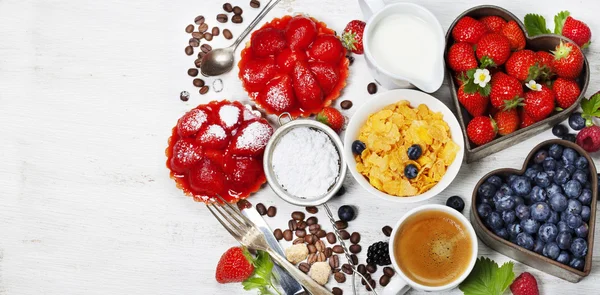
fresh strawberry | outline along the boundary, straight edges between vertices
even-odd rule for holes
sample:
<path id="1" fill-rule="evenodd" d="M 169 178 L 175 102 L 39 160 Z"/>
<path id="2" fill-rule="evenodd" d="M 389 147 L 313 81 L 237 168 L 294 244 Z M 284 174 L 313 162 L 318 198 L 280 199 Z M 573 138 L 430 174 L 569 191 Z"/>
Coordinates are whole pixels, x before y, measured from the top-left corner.
<path id="1" fill-rule="evenodd" d="M 255 59 L 251 60 L 242 66 L 240 70 L 240 76 L 242 80 L 243 84 L 247 91 L 252 92 L 256 92 L 262 90 L 267 82 L 273 78 L 277 73 L 277 67 L 273 58 L 266 58 L 264 59 Z"/>
<path id="2" fill-rule="evenodd" d="M 566 43 L 561 41 L 560 43 L 553 52 L 555 58 L 553 66 L 556 74 L 560 77 L 570 79 L 574 79 L 578 77 L 582 70 L 584 62 L 584 57 L 579 47 L 574 44 L 570 43 Z"/>
<path id="3" fill-rule="evenodd" d="M 513 295 L 539 295 L 539 292 L 537 282 L 534 276 L 527 272 L 524 272 L 515 279 L 510 286 L 510 289 Z"/>
<path id="4" fill-rule="evenodd" d="M 328 63 L 320 62 L 310 62 L 309 65 L 310 69 L 313 73 L 322 89 L 325 96 L 329 95 L 333 88 L 338 84 L 339 80 L 339 76 L 337 68 L 332 65 Z"/>
<path id="5" fill-rule="evenodd" d="M 257 178 L 264 175 L 262 161 L 259 159 L 251 157 L 242 157 L 230 155 L 225 161 L 223 170 L 227 176 L 227 181 L 231 184 L 229 187 L 240 189 L 244 189 L 254 184 Z"/>
<path id="6" fill-rule="evenodd" d="M 591 38 L 591 31 L 588 25 L 581 21 L 577 20 L 570 16 L 565 19 L 561 21 L 563 21 L 561 34 L 575 42 L 576 44 L 582 48 L 585 48 L 589 46 Z"/>
<path id="7" fill-rule="evenodd" d="M 198 109 L 192 109 L 185 114 L 178 120 L 177 124 L 177 128 L 178 134 L 182 137 L 192 136 L 196 134 L 208 119 L 208 115 L 204 110 Z"/>
<path id="8" fill-rule="evenodd" d="M 501 17 L 491 15 L 493 16 L 486 16 L 479 19 L 479 21 L 486 25 L 489 31 L 497 33 L 501 33 L 503 26 L 508 22 Z"/>
<path id="9" fill-rule="evenodd" d="M 183 174 L 201 159 L 203 154 L 202 152 L 202 148 L 198 145 L 191 139 L 186 138 L 182 138 L 177 141 L 173 146 L 172 157 L 169 163 L 170 168 L 175 172 Z"/>
<path id="10" fill-rule="evenodd" d="M 467 72 L 456 72 L 458 73 L 454 73 L 454 81 L 457 85 L 459 87 L 463 86 L 464 84 L 468 82 L 469 79 L 466 73 Z"/>
<path id="11" fill-rule="evenodd" d="M 519 25 L 513 20 L 510 20 L 502 29 L 502 33 L 510 42 L 510 46 L 512 51 L 522 50 L 525 48 L 526 42 L 525 36 L 523 31 Z"/>
<path id="12" fill-rule="evenodd" d="M 309 56 L 319 61 L 329 62 L 327 63 L 337 64 L 342 57 L 347 53 L 341 42 L 336 36 L 332 35 L 325 34 L 317 37 L 308 50 Z"/>
<path id="13" fill-rule="evenodd" d="M 310 112 L 320 109 L 323 99 L 323 92 L 319 85 L 315 76 L 311 71 L 307 63 L 297 62 L 294 68 L 292 76 L 292 83 L 296 98 L 304 110 Z"/>
<path id="14" fill-rule="evenodd" d="M 536 91 L 534 90 L 526 92 L 524 96 L 524 110 L 527 114 L 532 119 L 537 122 L 543 120 L 551 114 L 554 109 L 555 105 L 555 95 L 553 90 L 548 87 L 543 86 L 541 89 Z"/>
<path id="15" fill-rule="evenodd" d="M 569 107 L 575 103 L 579 96 L 581 91 L 577 82 L 573 80 L 570 80 L 562 78 L 558 78 L 553 82 L 552 88 L 555 92 L 557 105 L 561 108 L 565 109 Z"/>
<path id="16" fill-rule="evenodd" d="M 233 155 L 246 156 L 257 156 L 262 154 L 273 132 L 273 129 L 264 119 L 256 121 L 249 121 L 245 122 L 239 127 L 237 132 L 230 142 L 228 149 Z"/>
<path id="17" fill-rule="evenodd" d="M 476 44 L 488 31 L 488 29 L 485 24 L 470 17 L 466 16 L 458 21 L 454 27 L 452 31 L 452 35 L 453 39 L 457 42 L 467 42 L 472 44 Z"/>
<path id="18" fill-rule="evenodd" d="M 527 115 L 523 109 L 524 108 L 519 108 L 519 114 L 521 121 L 519 128 L 525 128 L 537 122 L 531 118 L 531 117 Z"/>
<path id="19" fill-rule="evenodd" d="M 496 135 L 498 130 L 495 121 L 489 117 L 485 116 L 479 116 L 472 119 L 469 123 L 467 127 L 467 134 L 469 139 L 476 145 L 482 145 L 487 143 L 493 140 Z"/>
<path id="20" fill-rule="evenodd" d="M 517 109 L 511 109 L 506 111 L 502 110 L 498 111 L 493 117 L 496 123 L 498 130 L 498 135 L 506 135 L 511 133 L 515 131 L 519 128 L 520 122 L 519 113 L 518 115 Z"/>
<path id="21" fill-rule="evenodd" d="M 190 171 L 188 177 L 190 186 L 196 193 L 213 196 L 217 194 L 224 195 L 224 185 L 225 177 L 220 167 L 215 162 L 204 156 Z"/>
<path id="22" fill-rule="evenodd" d="M 316 120 L 327 125 L 337 132 L 340 132 L 344 124 L 345 120 L 344 116 L 336 109 L 332 107 L 326 107 L 316 115 Z"/>
<path id="23" fill-rule="evenodd" d="M 215 278 L 219 283 L 223 284 L 225 283 L 242 282 L 249 278 L 254 273 L 254 267 L 247 257 L 249 257 L 249 253 L 243 247 L 232 247 L 225 252 L 221 257 L 217 265 Z"/>
<path id="24" fill-rule="evenodd" d="M 523 88 L 520 82 L 515 78 L 511 76 L 505 74 L 500 71 L 492 76 L 491 82 L 491 87 L 490 100 L 493 107 L 499 109 L 510 109 L 515 107 L 519 104 L 522 99 L 523 93 Z"/>
<path id="25" fill-rule="evenodd" d="M 227 133 L 224 128 L 220 125 L 214 124 L 204 126 L 197 134 L 196 140 L 200 145 L 206 149 L 222 149 L 226 148 L 229 141 L 229 137 Z"/>
<path id="26" fill-rule="evenodd" d="M 477 44 L 476 49 L 476 53 L 477 57 L 481 63 L 481 67 L 496 66 L 500 66 L 504 64 L 509 57 L 511 52 L 511 48 L 510 41 L 504 36 L 500 34 L 494 33 L 490 33 L 485 35 L 481 38 Z"/>
<path id="27" fill-rule="evenodd" d="M 584 128 L 578 133 L 576 139 L 576 143 L 588 152 L 596 152 L 600 150 L 600 126 L 593 125 Z"/>
<path id="28" fill-rule="evenodd" d="M 540 63 L 540 66 L 545 67 L 546 67 L 548 74 L 551 75 L 554 71 L 554 66 L 553 68 L 554 60 L 554 56 L 548 52 L 544 51 L 537 51 L 536 54 Z"/>
<path id="29" fill-rule="evenodd" d="M 285 34 L 286 40 L 289 46 L 293 50 L 305 50 L 314 40 L 317 34 L 317 30 L 316 25 L 312 19 L 299 15 L 292 18 L 289 22 L 285 30 Z"/>
<path id="30" fill-rule="evenodd" d="M 287 45 L 286 39 L 283 31 L 272 27 L 268 27 L 259 30 L 254 33 L 251 38 L 252 50 L 255 56 L 260 57 L 265 57 L 275 55 L 282 51 Z"/>
<path id="31" fill-rule="evenodd" d="M 363 34 L 366 23 L 360 20 L 352 20 L 346 26 L 342 35 L 342 42 L 344 47 L 356 54 L 363 54 L 364 51 L 363 46 Z"/>
<path id="32" fill-rule="evenodd" d="M 476 68 L 478 65 L 477 60 L 475 57 L 475 52 L 473 48 L 473 45 L 465 42 L 460 42 L 452 45 L 448 51 L 447 60 L 449 67 L 453 70 L 457 72 L 464 72 L 468 70 Z"/>
<path id="33" fill-rule="evenodd" d="M 489 98 L 484 96 L 477 91 L 472 93 L 466 93 L 464 90 L 465 86 L 461 86 L 457 92 L 458 99 L 461 104 L 473 117 L 482 116 L 486 112 L 489 102 Z"/>
<path id="34" fill-rule="evenodd" d="M 285 48 L 276 58 L 276 63 L 280 70 L 287 74 L 291 74 L 295 65 L 299 61 L 305 61 L 308 59 L 304 51 L 293 51 L 289 48 Z M 262 85 L 264 86 L 264 82 Z"/>
<path id="35" fill-rule="evenodd" d="M 287 75 L 283 75 L 275 78 L 268 82 L 264 90 L 259 93 L 256 99 L 258 103 L 270 113 L 274 113 L 278 114 L 293 109 L 296 105 L 296 101 L 291 77 Z"/>
<path id="36" fill-rule="evenodd" d="M 530 50 L 521 50 L 513 53 L 507 61 L 505 65 L 506 72 L 507 74 L 516 78 L 521 82 L 526 82 L 532 80 L 536 80 L 541 77 L 548 77 L 547 69 L 542 68 L 538 55 L 534 52 Z"/>

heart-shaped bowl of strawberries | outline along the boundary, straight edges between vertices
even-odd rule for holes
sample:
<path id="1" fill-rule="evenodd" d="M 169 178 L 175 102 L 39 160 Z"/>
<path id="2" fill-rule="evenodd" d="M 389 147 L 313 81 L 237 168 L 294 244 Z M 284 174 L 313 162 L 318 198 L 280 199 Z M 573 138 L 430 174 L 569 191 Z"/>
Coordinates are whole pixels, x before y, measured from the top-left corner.
<path id="1" fill-rule="evenodd" d="M 274 19 L 252 33 L 250 41 L 242 51 L 239 66 L 239 76 L 245 89 L 252 100 L 269 114 L 279 115 L 285 112 L 289 113 L 293 117 L 301 116 L 305 117 L 317 113 L 339 96 L 341 91 L 345 87 L 348 74 L 349 60 L 345 57 L 346 50 L 333 30 L 329 29 L 325 24 L 311 17 L 299 15 L 294 17 L 288 16 Z"/>
<path id="2" fill-rule="evenodd" d="M 213 202 L 218 199 L 217 194 L 229 202 L 236 202 L 240 199 L 244 199 L 259 189 L 266 181 L 262 163 L 263 155 L 267 143 L 273 133 L 273 129 L 266 120 L 236 101 L 221 100 L 200 105 L 184 114 L 178 121 L 172 132 L 166 151 L 167 160 L 166 164 L 170 171 L 170 176 L 175 180 L 177 187 L 183 190 L 185 194 L 193 197 L 195 201 L 207 202 Z"/>
<path id="3" fill-rule="evenodd" d="M 580 48 L 572 41 L 559 35 L 547 34 L 528 37 L 523 24 L 515 15 L 500 7 L 487 5 L 472 8 L 459 15 L 449 29 L 446 36 L 446 62 L 451 82 L 451 91 L 465 139 L 466 156 L 467 162 L 472 162 L 520 142 L 551 127 L 567 118 L 578 106 L 588 86 L 590 73 L 588 62 Z"/>
<path id="4" fill-rule="evenodd" d="M 477 183 L 472 194 L 471 221 L 478 236 L 486 245 L 507 256 L 547 273 L 576 283 L 591 272 L 598 191 L 597 172 L 592 158 L 579 146 L 569 141 L 555 139 L 542 142 L 530 152 L 520 170 L 508 168 L 498 169 L 488 173 Z"/>

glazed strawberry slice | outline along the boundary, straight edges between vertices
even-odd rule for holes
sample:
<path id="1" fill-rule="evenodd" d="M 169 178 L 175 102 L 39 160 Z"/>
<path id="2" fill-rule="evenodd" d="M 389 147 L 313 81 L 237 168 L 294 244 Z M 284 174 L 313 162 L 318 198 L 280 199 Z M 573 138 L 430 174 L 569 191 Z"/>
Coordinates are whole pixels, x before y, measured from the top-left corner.
<path id="1" fill-rule="evenodd" d="M 234 104 L 228 104 L 222 105 L 213 111 L 216 117 L 216 120 L 225 130 L 230 131 L 237 128 L 241 123 L 243 119 L 243 107 L 241 104 L 237 104 L 233 103 Z"/>
<path id="2" fill-rule="evenodd" d="M 188 177 L 190 186 L 194 194 L 203 195 L 215 196 L 216 194 L 223 195 L 225 180 L 225 176 L 222 170 L 218 165 L 208 158 L 203 158 L 189 173 Z"/>
<path id="3" fill-rule="evenodd" d="M 285 33 L 286 40 L 290 48 L 294 50 L 303 50 L 307 48 L 312 43 L 315 38 L 317 34 L 316 24 L 309 18 L 300 15 L 292 18 L 289 22 L 286 28 Z"/>
<path id="4" fill-rule="evenodd" d="M 278 114 L 293 109 L 296 105 L 296 101 L 293 88 L 292 87 L 292 79 L 287 75 L 283 75 L 272 80 L 266 85 L 264 90 L 260 93 L 258 95 L 256 99 L 260 105 L 270 113 L 274 113 Z"/>
<path id="5" fill-rule="evenodd" d="M 192 109 L 180 118 L 177 123 L 177 128 L 178 134 L 182 137 L 186 137 L 195 135 L 200 129 L 208 119 L 208 114 L 204 110 L 198 109 Z"/>
<path id="6" fill-rule="evenodd" d="M 296 98 L 302 108 L 306 111 L 314 111 L 320 109 L 323 99 L 323 92 L 318 83 L 316 78 L 306 63 L 299 62 L 295 65 L 292 77 L 292 83 Z"/>
<path id="7" fill-rule="evenodd" d="M 295 65 L 299 61 L 306 61 L 307 59 L 306 53 L 303 51 L 294 51 L 286 47 L 276 58 L 276 63 L 280 70 L 284 73 L 291 74 Z"/>
<path id="8" fill-rule="evenodd" d="M 206 149 L 222 149 L 226 148 L 229 141 L 228 135 L 225 129 L 220 125 L 216 124 L 212 124 L 203 127 L 197 134 L 196 140 L 200 145 Z"/>
<path id="9" fill-rule="evenodd" d="M 185 139 L 179 139 L 173 146 L 171 156 L 169 163 L 170 169 L 177 173 L 182 174 L 186 172 L 195 164 L 201 160 L 203 154 L 201 146 L 197 145 L 192 139 L 183 138 Z"/>
<path id="10" fill-rule="evenodd" d="M 260 57 L 265 57 L 275 55 L 282 51 L 287 45 L 287 43 L 283 31 L 275 28 L 266 28 L 258 31 L 253 34 L 251 38 L 252 49 L 255 56 Z"/>
<path id="11" fill-rule="evenodd" d="M 330 64 L 322 62 L 311 62 L 309 65 L 312 72 L 315 76 L 325 95 L 329 95 L 330 93 L 337 84 L 339 80 L 339 74 L 336 68 Z"/>
<path id="12" fill-rule="evenodd" d="M 337 64 L 341 58 L 345 55 L 346 51 L 341 42 L 336 36 L 328 34 L 318 36 L 310 47 L 308 51 L 309 57 L 317 60 L 334 64 Z"/>
<path id="13" fill-rule="evenodd" d="M 267 58 L 263 59 L 257 59 L 251 60 L 243 66 L 240 70 L 240 77 L 242 78 L 245 88 L 249 91 L 253 92 L 262 90 L 267 82 L 273 78 L 277 73 L 277 67 L 273 58 Z"/>
<path id="14" fill-rule="evenodd" d="M 223 170 L 224 170 L 230 188 L 237 190 L 242 190 L 254 185 L 258 178 L 264 175 L 262 161 L 256 158 L 250 157 L 229 156 L 225 161 Z"/>
<path id="15" fill-rule="evenodd" d="M 267 143 L 273 133 L 273 129 L 264 119 L 262 120 L 244 122 L 239 128 L 237 132 L 229 144 L 228 151 L 234 155 L 243 156 L 255 156 L 260 155 L 263 153 Z"/>

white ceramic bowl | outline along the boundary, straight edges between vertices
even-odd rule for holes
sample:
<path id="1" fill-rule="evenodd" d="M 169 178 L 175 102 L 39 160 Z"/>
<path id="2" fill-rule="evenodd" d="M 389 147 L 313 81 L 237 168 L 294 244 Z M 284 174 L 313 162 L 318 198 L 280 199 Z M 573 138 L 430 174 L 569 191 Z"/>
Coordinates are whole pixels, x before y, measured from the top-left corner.
<path id="1" fill-rule="evenodd" d="M 463 162 L 464 150 L 464 143 L 463 134 L 459 124 L 455 116 L 446 105 L 431 95 L 416 90 L 406 89 L 398 89 L 385 92 L 375 95 L 362 105 L 351 118 L 347 126 L 345 133 L 343 155 L 348 166 L 348 169 L 359 184 L 369 192 L 374 195 L 386 200 L 402 203 L 411 203 L 420 202 L 431 198 L 442 192 L 454 179 L 458 173 Z M 433 112 L 442 112 L 444 120 L 448 123 L 452 139 L 460 148 L 453 163 L 449 166 L 441 181 L 427 191 L 419 195 L 407 197 L 399 197 L 387 194 L 373 187 L 364 176 L 357 171 L 356 166 L 356 161 L 352 152 L 352 142 L 358 138 L 359 131 L 370 115 L 384 108 L 384 107 L 402 100 L 406 100 L 410 102 L 411 107 L 416 107 L 420 104 L 426 104 Z"/>

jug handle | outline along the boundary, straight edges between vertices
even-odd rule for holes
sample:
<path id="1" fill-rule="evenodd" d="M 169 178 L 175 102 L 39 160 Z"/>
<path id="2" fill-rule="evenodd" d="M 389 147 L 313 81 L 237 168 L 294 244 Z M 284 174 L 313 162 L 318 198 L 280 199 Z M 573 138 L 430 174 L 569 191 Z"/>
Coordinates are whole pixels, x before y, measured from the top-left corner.
<path id="1" fill-rule="evenodd" d="M 378 12 L 384 8 L 385 4 L 383 0 L 358 0 L 359 5 L 363 15 L 365 19 L 366 20 L 370 19 L 372 15 Z"/>

